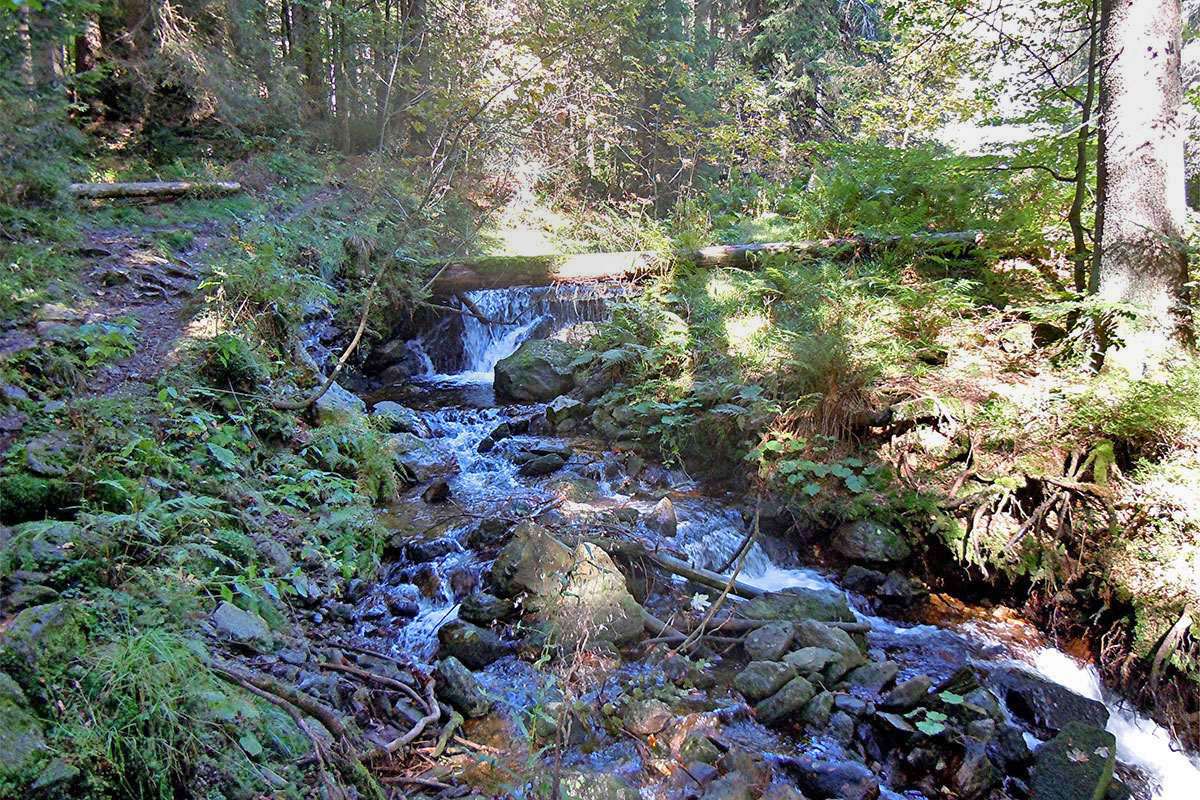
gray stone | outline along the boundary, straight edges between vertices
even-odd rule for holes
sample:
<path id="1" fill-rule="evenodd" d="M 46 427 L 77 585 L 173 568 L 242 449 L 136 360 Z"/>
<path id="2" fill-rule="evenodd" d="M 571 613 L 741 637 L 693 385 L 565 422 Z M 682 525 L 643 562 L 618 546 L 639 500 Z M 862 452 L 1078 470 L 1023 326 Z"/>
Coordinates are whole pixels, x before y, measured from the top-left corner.
<path id="1" fill-rule="evenodd" d="M 753 800 L 754 796 L 751 792 L 751 780 L 741 773 L 732 772 L 718 778 L 708 785 L 701 796 L 701 800 Z"/>
<path id="2" fill-rule="evenodd" d="M 868 768 L 856 762 L 819 758 L 806 754 L 802 754 L 788 761 L 789 766 L 796 772 L 802 790 L 817 798 L 840 798 L 844 800 L 866 800 L 878 796 L 879 782 Z"/>
<path id="3" fill-rule="evenodd" d="M 41 770 L 37 778 L 30 787 L 32 793 L 36 796 L 60 796 L 73 784 L 80 774 L 80 770 L 61 758 L 55 758 Z"/>
<path id="4" fill-rule="evenodd" d="M 459 469 L 457 458 L 449 448 L 437 440 L 427 440 L 408 433 L 392 434 L 388 439 L 387 446 L 397 469 L 410 483 L 423 483 L 438 477 L 456 473 Z"/>
<path id="5" fill-rule="evenodd" d="M 331 425 L 353 423 L 365 414 L 366 408 L 364 401 L 334 381 L 324 394 L 318 399 L 314 405 L 316 419 L 319 425 Z"/>
<path id="6" fill-rule="evenodd" d="M 692 732 L 687 735 L 679 747 L 679 759 L 685 763 L 698 762 L 706 764 L 714 764 L 721 757 L 721 751 L 708 736 L 701 732 Z"/>
<path id="7" fill-rule="evenodd" d="M 843 710 L 836 709 L 835 703 L 835 709 L 830 718 L 828 732 L 833 739 L 845 746 L 849 746 L 854 740 L 856 723 L 854 716 Z"/>
<path id="8" fill-rule="evenodd" d="M 899 671 L 899 665 L 890 661 L 869 663 L 854 669 L 845 678 L 850 685 L 859 687 L 873 694 L 877 694 L 894 680 Z"/>
<path id="9" fill-rule="evenodd" d="M 744 640 L 744 648 L 748 656 L 755 661 L 777 661 L 783 658 L 790 648 L 794 633 L 794 625 L 789 622 L 775 622 L 763 626 L 747 634 Z"/>
<path id="10" fill-rule="evenodd" d="M 803 647 L 784 656 L 783 661 L 802 675 L 811 675 L 821 673 L 824 669 L 838 658 L 838 654 L 831 650 L 821 647 Z"/>
<path id="11" fill-rule="evenodd" d="M 545 402 L 569 391 L 574 384 L 572 363 L 579 352 L 574 347 L 564 342 L 555 340 L 527 340 L 512 354 L 496 363 L 494 385 L 497 395 L 508 400 L 536 402 Z"/>
<path id="12" fill-rule="evenodd" d="M 878 523 L 868 520 L 860 520 L 855 522 L 844 524 L 836 532 L 832 541 L 833 548 L 840 554 L 849 559 L 877 563 L 900 561 L 908 557 L 912 548 L 902 535 Z"/>
<path id="13" fill-rule="evenodd" d="M 386 427 L 389 433 L 406 433 L 422 438 L 428 438 L 432 436 L 432 432 L 428 425 L 420 414 L 414 410 L 393 401 L 382 401 L 375 404 L 371 412 L 372 417 L 381 421 Z"/>
<path id="14" fill-rule="evenodd" d="M 675 509 L 673 503 L 669 497 L 662 497 L 644 518 L 643 522 L 646 527 L 664 537 L 672 538 L 676 536 L 678 523 Z"/>
<path id="15" fill-rule="evenodd" d="M 490 711 L 491 703 L 481 685 L 472 672 L 456 657 L 450 656 L 439 661 L 435 668 L 436 688 L 437 696 L 469 718 L 482 717 Z"/>
<path id="16" fill-rule="evenodd" d="M 512 647 L 504 642 L 492 631 L 464 621 L 452 621 L 442 626 L 438 631 L 439 653 L 443 658 L 454 657 L 471 669 L 482 669 L 512 652 Z"/>
<path id="17" fill-rule="evenodd" d="M 752 702 L 759 701 L 776 693 L 789 681 L 796 676 L 796 670 L 786 664 L 773 661 L 753 661 L 736 676 L 733 683 L 734 688 Z"/>
<path id="18" fill-rule="evenodd" d="M 802 709 L 814 696 L 815 690 L 811 683 L 804 678 L 799 676 L 792 679 L 773 695 L 757 703 L 754 708 L 756 718 L 764 724 L 770 725 L 783 721 Z"/>
<path id="19" fill-rule="evenodd" d="M 24 444 L 26 465 L 31 473 L 44 477 L 62 477 L 67 475 L 76 458 L 79 448 L 68 435 L 60 431 L 55 431 L 38 436 Z"/>
<path id="20" fill-rule="evenodd" d="M 1065 723 L 1058 735 L 1037 750 L 1031 776 L 1031 800 L 1102 800 L 1112 780 L 1115 761 L 1116 741 L 1113 735 L 1102 729 L 1077 721 Z"/>
<path id="21" fill-rule="evenodd" d="M 29 709 L 28 702 L 20 686 L 6 673 L 0 672 L 0 779 L 29 770 L 45 746 L 44 736 L 41 724 Z"/>
<path id="22" fill-rule="evenodd" d="M 10 621 L 0 637 L 0 661 L 19 679 L 23 678 L 22 672 L 27 672 L 31 677 L 35 677 L 40 663 L 50 663 L 76 657 L 85 646 L 84 636 L 74 607 L 67 601 L 60 601 L 26 608 Z"/>
<path id="23" fill-rule="evenodd" d="M 472 623 L 485 626 L 507 617 L 513 613 L 515 607 L 511 600 L 499 598 L 485 592 L 476 592 L 463 600 L 459 610 L 459 618 Z"/>
<path id="24" fill-rule="evenodd" d="M 521 464 L 518 471 L 522 476 L 535 477 L 551 474 L 565 466 L 566 460 L 560 453 L 547 453 L 541 455 L 537 455 Z"/>
<path id="25" fill-rule="evenodd" d="M 623 714 L 624 727 L 630 732 L 639 736 L 647 736 L 659 733 L 665 728 L 674 715 L 669 707 L 664 703 L 655 699 L 645 699 L 630 702 L 626 707 Z"/>
<path id="26" fill-rule="evenodd" d="M 862 716 L 869 713 L 873 713 L 873 706 L 863 699 L 854 695 L 845 693 L 835 693 L 834 700 L 834 707 L 855 717 Z"/>
<path id="27" fill-rule="evenodd" d="M 274 638 L 267 623 L 259 615 L 244 610 L 224 600 L 211 615 L 210 620 L 217 635 L 224 639 L 251 649 L 266 652 L 274 647 Z"/>
<path id="28" fill-rule="evenodd" d="M 561 395 L 547 404 L 545 409 L 546 419 L 552 429 L 558 429 L 566 423 L 583 418 L 588 410 L 585 404 L 571 397 Z"/>
<path id="29" fill-rule="evenodd" d="M 809 620 L 854 622 L 856 618 L 842 593 L 835 590 L 810 589 L 796 587 L 769 593 L 744 603 L 739 611 L 747 618 L 769 620 L 785 620 L 796 621 Z"/>
<path id="30" fill-rule="evenodd" d="M 793 639 L 794 643 L 800 647 L 818 647 L 833 651 L 839 655 L 857 662 L 851 666 L 857 666 L 865 661 L 858 646 L 848 633 L 839 628 L 835 628 L 814 620 L 803 620 L 795 625 Z"/>
<path id="31" fill-rule="evenodd" d="M 954 784 L 962 798 L 969 800 L 986 796 L 1000 781 L 1000 773 L 988 758 L 983 746 L 978 743 L 970 743 L 967 747 L 961 764 L 954 774 Z"/>
<path id="32" fill-rule="evenodd" d="M 922 702 L 927 696 L 932 685 L 932 679 L 925 675 L 919 675 L 897 685 L 882 697 L 880 704 L 881 708 L 903 711 L 909 710 Z"/>

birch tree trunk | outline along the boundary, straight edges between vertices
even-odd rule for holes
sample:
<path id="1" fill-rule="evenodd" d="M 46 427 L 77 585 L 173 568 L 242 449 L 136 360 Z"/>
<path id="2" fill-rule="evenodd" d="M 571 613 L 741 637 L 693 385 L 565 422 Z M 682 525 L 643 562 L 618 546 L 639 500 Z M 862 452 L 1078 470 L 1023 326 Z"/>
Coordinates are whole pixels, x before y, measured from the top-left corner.
<path id="1" fill-rule="evenodd" d="M 1191 315 L 1187 295 L 1187 260 L 1183 244 L 1185 213 L 1183 146 L 1181 123 L 1181 0 L 1102 0 L 1102 60 L 1100 109 L 1102 145 L 1098 174 L 1100 250 L 1096 264 L 1095 285 L 1101 300 L 1128 305 L 1137 311 L 1134 319 L 1119 317 L 1100 332 L 1106 366 L 1122 367 L 1137 377 L 1165 362 L 1176 349 L 1192 341 Z"/>

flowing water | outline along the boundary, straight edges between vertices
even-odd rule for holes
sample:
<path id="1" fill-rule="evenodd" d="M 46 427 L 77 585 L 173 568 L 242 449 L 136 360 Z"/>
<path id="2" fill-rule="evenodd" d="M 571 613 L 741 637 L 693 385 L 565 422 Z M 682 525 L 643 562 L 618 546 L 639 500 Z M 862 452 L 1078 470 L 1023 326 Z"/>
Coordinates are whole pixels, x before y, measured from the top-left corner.
<path id="1" fill-rule="evenodd" d="M 417 603 L 418 614 L 388 641 L 393 650 L 431 659 L 436 648 L 436 628 L 455 617 L 458 601 L 475 587 L 485 566 L 467 542 L 467 534 L 482 517 L 531 512 L 554 500 L 553 481 L 563 475 L 540 479 L 522 477 L 511 459 L 513 448 L 559 446 L 560 440 L 533 432 L 503 440 L 486 453 L 478 445 L 503 421 L 535 417 L 539 406 L 498 406 L 491 390 L 494 365 L 528 338 L 561 335 L 579 323 L 602 319 L 609 292 L 563 296 L 545 288 L 477 291 L 469 297 L 493 325 L 464 314 L 458 372 L 446 374 L 432 369 L 396 398 L 422 410 L 437 444 L 457 461 L 458 471 L 448 482 L 461 516 L 444 521 L 435 531 L 445 551 L 430 563 L 398 567 L 385 589 Z M 1108 728 L 1118 741 L 1118 757 L 1143 797 L 1170 800 L 1193 798 L 1200 783 L 1200 761 L 1173 746 L 1169 733 L 1103 688 L 1093 665 L 1082 663 L 1049 645 L 1035 629 L 1013 617 L 977 613 L 936 625 L 901 622 L 870 613 L 865 599 L 847 593 L 861 620 L 871 624 L 871 654 L 901 664 L 900 680 L 922 673 L 941 680 L 966 663 L 985 669 L 1018 665 L 1086 697 L 1104 702 L 1110 713 Z M 664 491 L 673 496 L 679 521 L 677 537 L 656 542 L 684 554 L 695 565 L 716 570 L 727 562 L 747 533 L 744 509 L 701 495 L 685 476 L 661 470 L 654 472 L 654 487 L 622 475 L 618 459 L 598 445 L 578 441 L 564 472 L 593 488 L 586 499 L 560 502 L 560 513 L 586 513 L 626 506 L 646 513 Z M 835 576 L 805 565 L 780 542 L 771 547 L 752 545 L 740 577 L 754 586 L 772 591 L 795 587 L 842 590 Z M 538 683 L 528 666 L 509 658 L 488 669 L 491 688 L 515 707 L 525 706 Z M 642 537 L 653 542 L 656 535 L 639 526 Z M 764 738 L 760 746 L 769 750 L 774 739 Z"/>

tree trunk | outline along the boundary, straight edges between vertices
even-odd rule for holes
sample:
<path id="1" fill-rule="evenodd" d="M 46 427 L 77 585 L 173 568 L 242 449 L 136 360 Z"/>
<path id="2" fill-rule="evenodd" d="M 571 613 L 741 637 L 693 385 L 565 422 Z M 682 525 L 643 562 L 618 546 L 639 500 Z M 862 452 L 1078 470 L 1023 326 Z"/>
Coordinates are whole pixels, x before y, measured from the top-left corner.
<path id="1" fill-rule="evenodd" d="M 18 49 L 18 72 L 22 86 L 31 92 L 36 88 L 33 65 L 33 52 L 30 21 L 31 13 L 29 5 L 21 5 L 18 10 L 17 27 Z"/>
<path id="2" fill-rule="evenodd" d="M 75 36 L 75 74 L 85 73 L 95 68 L 98 64 L 98 57 L 101 47 L 101 33 L 98 15 L 89 12 L 82 21 L 82 30 Z"/>
<path id="3" fill-rule="evenodd" d="M 1095 278 L 1099 299 L 1134 312 L 1130 315 L 1119 313 L 1100 328 L 1101 345 L 1107 363 L 1138 376 L 1163 363 L 1177 347 L 1192 342 L 1191 318 L 1186 289 L 1187 259 L 1183 244 L 1185 213 L 1183 146 L 1180 116 L 1181 99 L 1181 20 L 1179 0 L 1102 0 L 1102 59 L 1100 108 L 1102 147 L 1098 174 L 1100 247 Z"/>
<path id="4" fill-rule="evenodd" d="M 1076 155 L 1073 199 L 1068 214 L 1068 220 L 1073 234 L 1073 278 L 1076 291 L 1083 293 L 1088 285 L 1088 249 L 1082 215 L 1086 195 L 1088 172 L 1088 144 L 1091 134 L 1091 120 L 1095 97 L 1096 78 L 1098 70 L 1097 57 L 1099 29 L 1100 0 L 1092 0 L 1089 12 L 1089 31 L 1088 60 L 1085 96 L 1082 103 L 1080 127 L 1076 135 Z"/>

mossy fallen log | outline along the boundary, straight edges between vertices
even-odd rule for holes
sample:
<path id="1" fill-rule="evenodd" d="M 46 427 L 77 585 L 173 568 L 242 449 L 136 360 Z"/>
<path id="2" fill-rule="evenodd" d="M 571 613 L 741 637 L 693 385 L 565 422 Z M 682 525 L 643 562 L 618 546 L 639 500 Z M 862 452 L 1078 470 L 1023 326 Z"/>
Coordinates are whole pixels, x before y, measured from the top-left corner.
<path id="1" fill-rule="evenodd" d="M 443 297 L 471 290 L 505 288 L 516 286 L 542 286 L 560 283 L 587 283 L 636 279 L 663 269 L 673 260 L 707 268 L 729 267 L 754 268 L 766 257 L 781 255 L 803 258 L 823 258 L 842 259 L 861 257 L 909 243 L 920 246 L 948 246 L 961 248 L 965 255 L 980 243 L 981 234 L 975 231 L 885 236 L 857 236 L 787 242 L 717 245 L 676 253 L 671 257 L 648 251 L 526 256 L 490 256 L 470 259 L 432 260 L 426 264 L 434 276 L 429 285 L 433 295 Z"/>
<path id="2" fill-rule="evenodd" d="M 223 195 L 240 192 L 242 188 L 240 183 L 233 181 L 148 181 L 146 182 L 113 182 L 73 183 L 69 185 L 69 191 L 76 197 L 82 199 L 161 198 L 188 196 L 202 197 Z"/>

